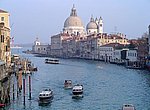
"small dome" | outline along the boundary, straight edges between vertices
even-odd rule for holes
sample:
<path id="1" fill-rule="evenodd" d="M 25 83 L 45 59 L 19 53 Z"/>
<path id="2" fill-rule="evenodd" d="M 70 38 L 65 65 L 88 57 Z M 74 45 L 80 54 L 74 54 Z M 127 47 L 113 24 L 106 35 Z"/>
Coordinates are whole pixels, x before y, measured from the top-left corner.
<path id="1" fill-rule="evenodd" d="M 98 27 L 96 23 L 97 22 L 95 22 L 93 17 L 91 17 L 90 22 L 87 24 L 86 29 L 97 29 Z"/>
<path id="2" fill-rule="evenodd" d="M 96 23 L 94 22 L 89 22 L 87 25 L 86 29 L 97 29 L 98 27 Z"/>
<path id="3" fill-rule="evenodd" d="M 74 26 L 79 27 L 84 27 L 82 22 L 80 18 L 77 16 L 70 16 L 65 20 L 64 27 L 67 27 Z"/>

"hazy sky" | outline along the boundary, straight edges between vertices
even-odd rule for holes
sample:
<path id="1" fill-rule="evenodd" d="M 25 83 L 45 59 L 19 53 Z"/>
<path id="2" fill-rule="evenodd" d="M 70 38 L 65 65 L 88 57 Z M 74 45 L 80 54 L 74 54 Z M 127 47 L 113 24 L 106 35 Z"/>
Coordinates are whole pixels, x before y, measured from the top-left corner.
<path id="1" fill-rule="evenodd" d="M 70 15 L 70 13 L 71 9 L 74 3 L 77 10 L 77 11 L 78 16 L 82 19 L 82 23 L 83 21 L 85 28 L 89 20 L 92 14 L 94 18 L 95 17 L 99 17 L 102 16 L 104 24 L 104 31 L 108 33 L 112 33 L 116 30 L 117 32 L 121 32 L 127 35 L 128 38 L 135 38 L 139 37 L 145 32 L 149 29 L 147 28 L 150 23 L 150 0 L 0 0 L 0 8 L 9 12 L 10 13 L 11 35 L 15 37 L 15 43 L 32 43 L 38 36 L 41 41 L 42 42 L 49 43 L 50 41 L 50 36 L 58 33 L 62 30 L 65 19 Z M 117 27 L 116 29 L 114 28 Z"/>

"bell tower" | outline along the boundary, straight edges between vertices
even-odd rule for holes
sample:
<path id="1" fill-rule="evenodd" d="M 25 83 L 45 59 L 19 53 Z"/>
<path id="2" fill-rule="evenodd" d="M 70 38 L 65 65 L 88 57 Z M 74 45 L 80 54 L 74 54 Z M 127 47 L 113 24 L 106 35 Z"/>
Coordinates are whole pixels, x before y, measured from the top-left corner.
<path id="1" fill-rule="evenodd" d="M 102 17 L 100 17 L 98 25 L 98 33 L 103 33 L 103 22 Z"/>

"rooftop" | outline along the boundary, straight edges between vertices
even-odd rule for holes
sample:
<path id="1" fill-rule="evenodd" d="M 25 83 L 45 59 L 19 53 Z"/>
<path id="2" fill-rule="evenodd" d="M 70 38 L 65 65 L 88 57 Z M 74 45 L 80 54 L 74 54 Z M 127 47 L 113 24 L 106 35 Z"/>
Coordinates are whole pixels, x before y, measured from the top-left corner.
<path id="1" fill-rule="evenodd" d="M 1 9 L 0 8 L 0 13 L 8 13 L 8 12 Z"/>

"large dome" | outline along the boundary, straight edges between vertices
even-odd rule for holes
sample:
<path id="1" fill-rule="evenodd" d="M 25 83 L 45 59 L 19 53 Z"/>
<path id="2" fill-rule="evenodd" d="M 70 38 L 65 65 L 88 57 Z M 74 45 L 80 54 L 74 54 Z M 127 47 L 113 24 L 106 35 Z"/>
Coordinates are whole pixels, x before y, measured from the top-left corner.
<path id="1" fill-rule="evenodd" d="M 73 27 L 71 26 L 80 27 L 84 27 L 82 22 L 80 18 L 77 16 L 71 16 L 69 17 L 65 20 L 64 27 Z"/>
<path id="2" fill-rule="evenodd" d="M 65 33 L 79 35 L 80 34 L 84 34 L 85 30 L 84 32 L 84 26 L 80 18 L 80 17 L 77 16 L 77 13 L 75 8 L 73 5 L 73 8 L 72 8 L 70 16 L 65 20 L 64 25 L 63 32 Z"/>

